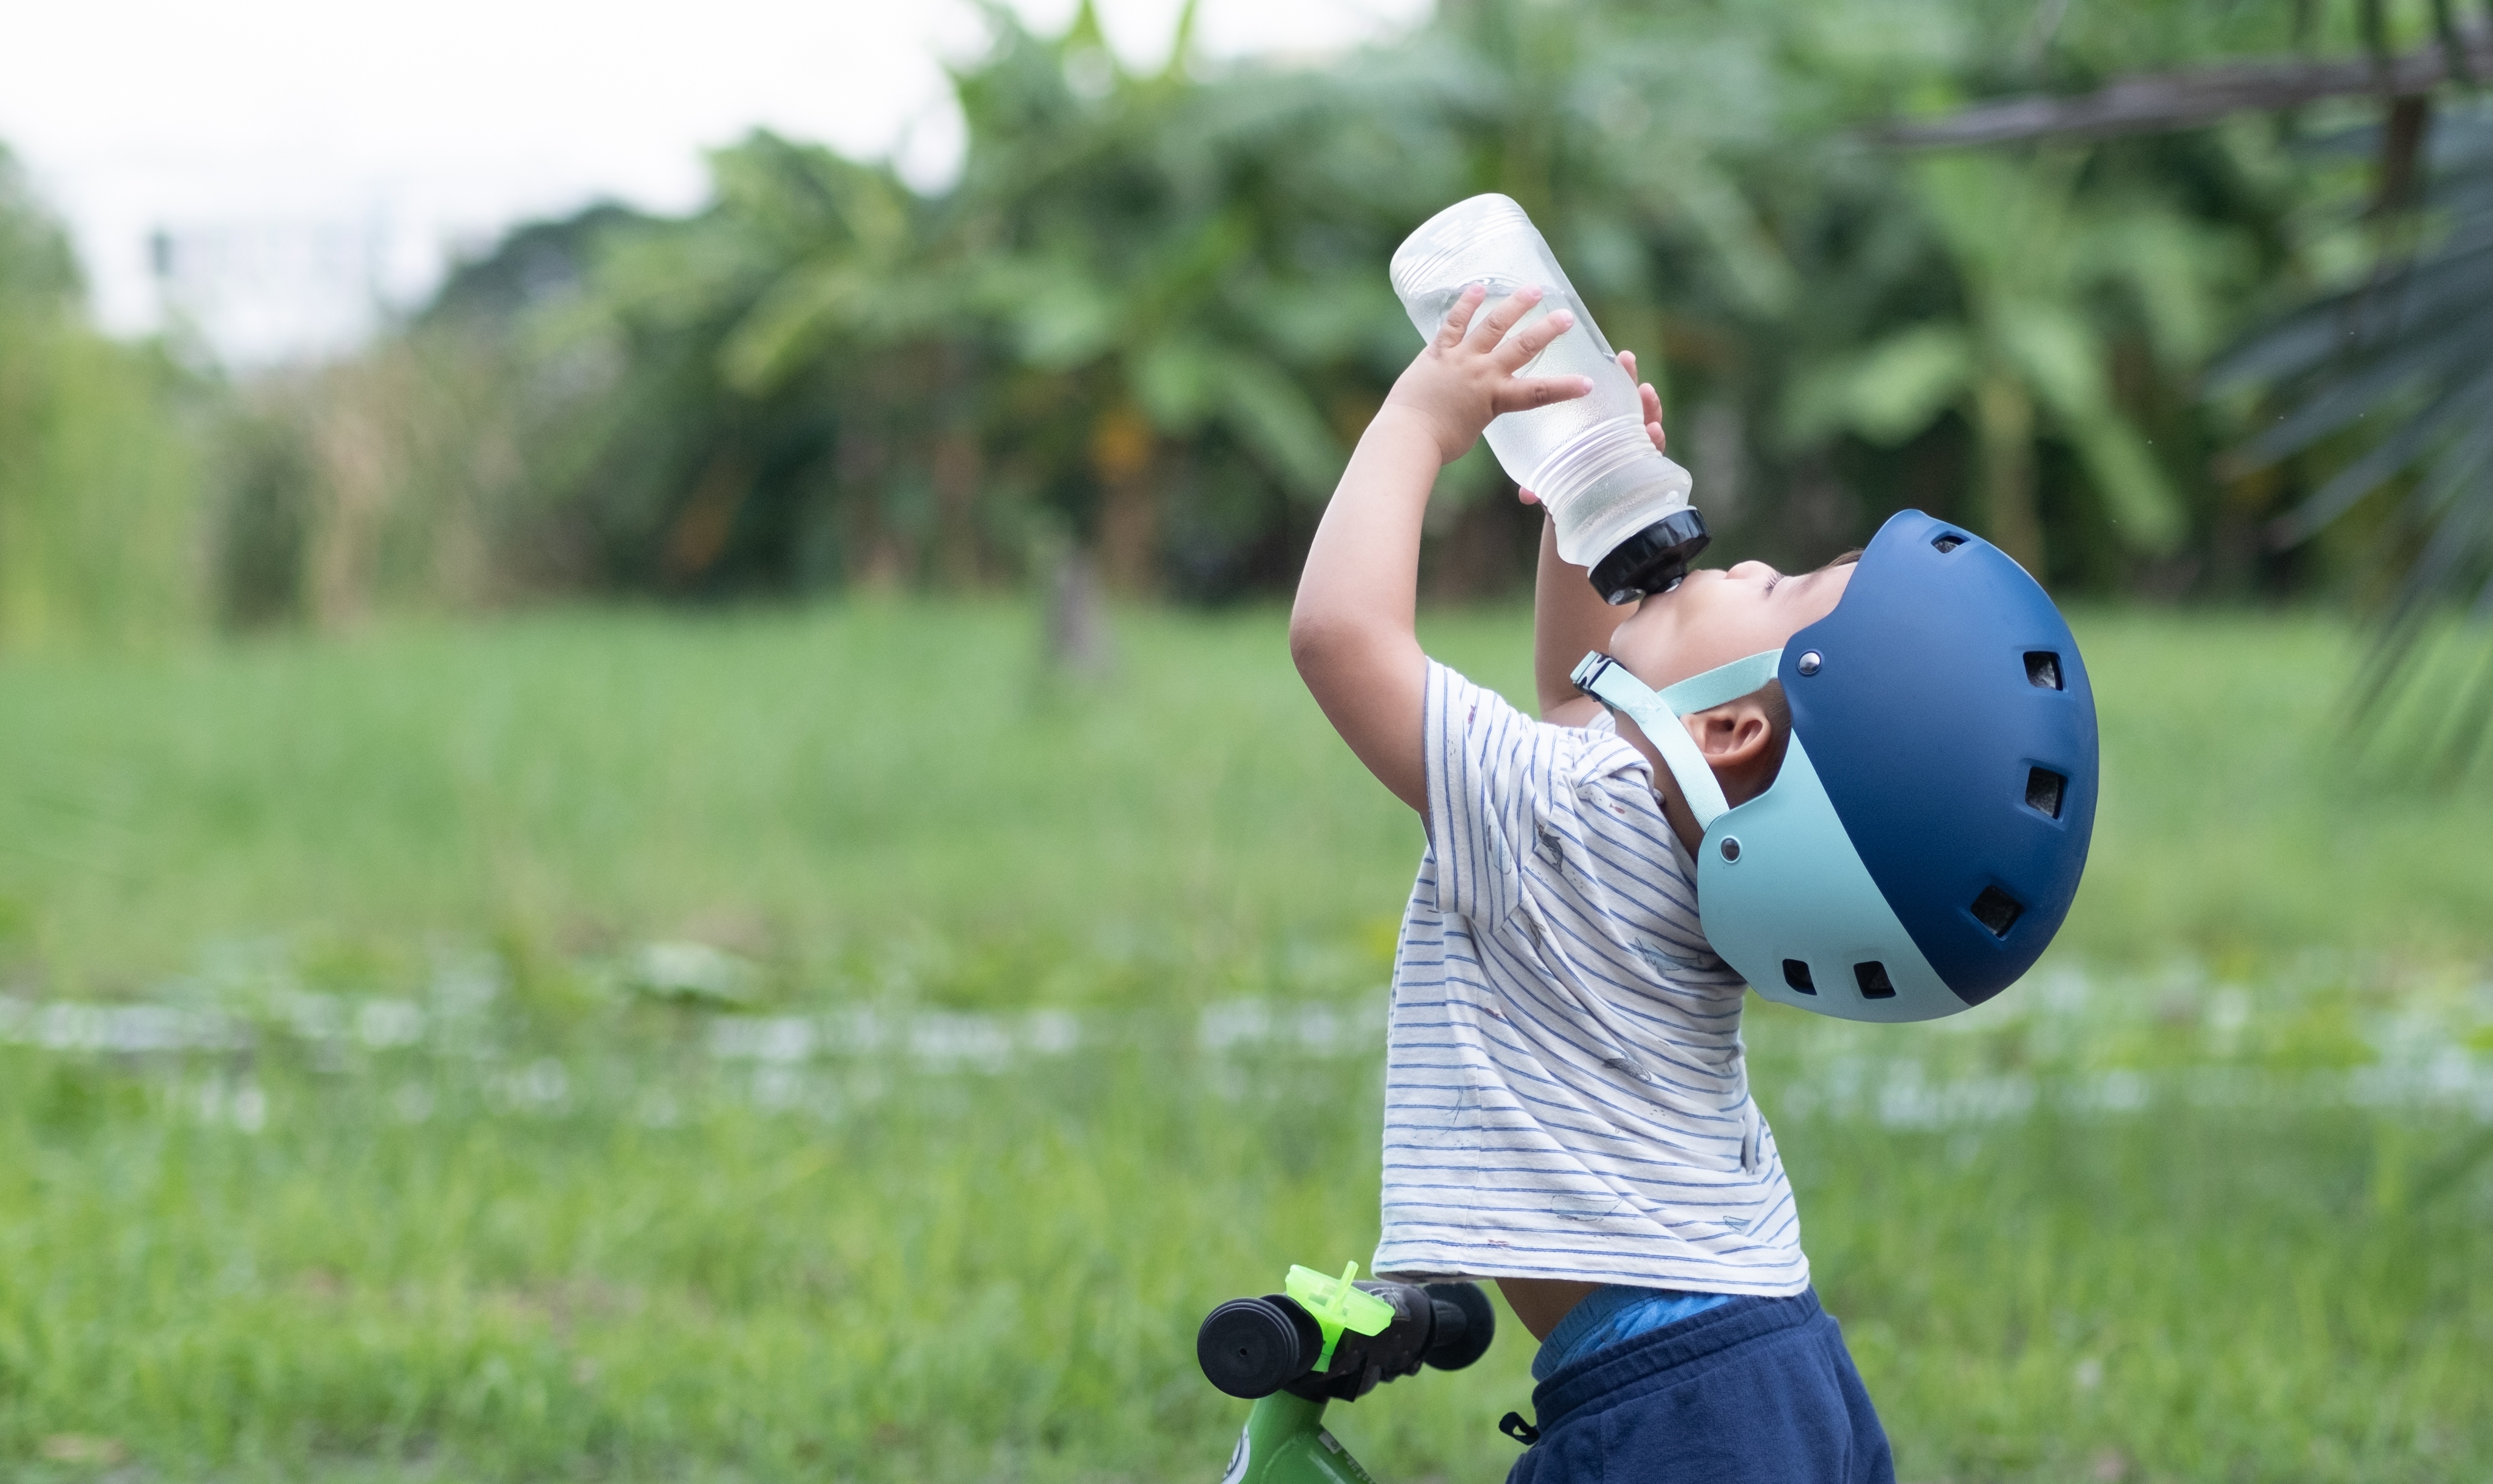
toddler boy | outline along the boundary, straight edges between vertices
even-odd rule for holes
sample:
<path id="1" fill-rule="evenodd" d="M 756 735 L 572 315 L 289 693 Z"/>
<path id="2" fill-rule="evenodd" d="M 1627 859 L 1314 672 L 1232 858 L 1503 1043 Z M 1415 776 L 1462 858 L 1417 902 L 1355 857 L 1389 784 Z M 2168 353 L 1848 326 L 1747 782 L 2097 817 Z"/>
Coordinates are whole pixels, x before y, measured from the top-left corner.
<path id="1" fill-rule="evenodd" d="M 1487 306 L 1474 287 L 1396 385 L 1360 442 L 1314 539 L 1291 621 L 1292 655 L 1316 700 L 1363 762 L 1425 820 L 1429 845 L 1404 920 L 1395 980 L 1386 1119 L 1383 1232 L 1372 1269 L 1399 1279 L 1493 1278 L 1542 1348 L 1534 1367 L 1539 1426 L 1513 1480 L 1892 1480 L 1888 1443 L 1834 1322 L 1814 1300 L 1789 1183 L 1747 1084 L 1739 1032 L 1743 979 L 1709 947 L 1697 912 L 1698 820 L 1649 736 L 1575 688 L 1569 672 L 1587 650 L 1604 650 L 1653 691 L 1769 649 L 1832 612 L 1852 573 L 1842 563 L 1789 578 L 1758 563 L 1691 573 L 1676 590 L 1612 608 L 1543 536 L 1534 625 L 1539 723 L 1422 654 L 1413 628 L 1421 519 L 1438 468 L 1467 451 L 1493 416 L 1587 394 L 1585 378 L 1516 376 L 1573 318 L 1561 311 L 1509 336 L 1538 290 Z M 1792 729 L 1785 698 L 1774 683 L 1682 720 L 1729 806 L 1774 784 Z M 1646 416 L 1659 445 L 1661 409 L 1646 386 Z"/>

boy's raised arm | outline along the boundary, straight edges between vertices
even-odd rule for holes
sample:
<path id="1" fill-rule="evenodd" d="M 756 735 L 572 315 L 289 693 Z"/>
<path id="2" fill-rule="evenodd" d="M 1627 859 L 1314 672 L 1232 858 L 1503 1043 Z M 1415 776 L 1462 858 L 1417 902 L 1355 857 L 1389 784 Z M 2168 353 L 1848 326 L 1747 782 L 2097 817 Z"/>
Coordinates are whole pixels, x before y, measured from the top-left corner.
<path id="1" fill-rule="evenodd" d="M 1637 605 L 1609 606 L 1592 586 L 1587 569 L 1569 563 L 1558 554 L 1553 521 L 1544 519 L 1535 588 L 1534 661 L 1537 697 L 1541 720 L 1556 725 L 1581 727 L 1600 714 L 1601 703 L 1577 690 L 1572 679 L 1573 670 L 1589 650 L 1607 649 L 1617 627 L 1635 614 Z M 1647 432 L 1659 452 L 1665 445 L 1658 394 L 1651 383 L 1641 383 L 1640 392 Z M 1617 359 L 1633 381 L 1637 373 L 1634 353 L 1622 350 Z M 1533 491 L 1517 491 L 1526 503 L 1538 503 Z"/>
<path id="2" fill-rule="evenodd" d="M 1575 668 L 1589 650 L 1606 649 L 1615 629 L 1635 608 L 1612 608 L 1594 590 L 1586 569 L 1568 562 L 1557 552 L 1554 521 L 1544 519 L 1536 577 L 1534 615 L 1534 667 L 1540 720 L 1558 726 L 1582 727 L 1600 713 L 1601 703 L 1577 689 L 1571 678 Z"/>
<path id="3" fill-rule="evenodd" d="M 1468 450 L 1493 416 L 1588 394 L 1591 383 L 1581 376 L 1519 378 L 1514 374 L 1575 321 L 1560 310 L 1509 338 L 1507 331 L 1542 295 L 1530 287 L 1482 312 L 1483 291 L 1476 285 L 1463 293 L 1438 335 L 1406 370 L 1360 440 L 1314 536 L 1291 618 L 1292 658 L 1319 705 L 1358 757 L 1397 797 L 1427 816 L 1427 781 L 1422 743 L 1427 666 L 1415 634 L 1416 579 L 1423 516 L 1437 470 Z"/>

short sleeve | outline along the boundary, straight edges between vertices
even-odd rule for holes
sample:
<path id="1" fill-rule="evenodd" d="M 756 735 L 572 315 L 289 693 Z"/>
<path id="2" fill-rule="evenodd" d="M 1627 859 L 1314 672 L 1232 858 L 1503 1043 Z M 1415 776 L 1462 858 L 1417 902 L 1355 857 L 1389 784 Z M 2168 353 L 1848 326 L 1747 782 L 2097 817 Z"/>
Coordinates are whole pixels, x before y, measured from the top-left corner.
<path id="1" fill-rule="evenodd" d="M 1578 776 L 1588 763 L 1604 773 L 1622 758 L 1634 768 L 1642 761 L 1606 729 L 1568 728 L 1527 718 L 1500 696 L 1431 661 L 1427 674 L 1423 740 L 1428 794 L 1428 836 L 1436 863 L 1436 909 L 1492 926 L 1514 912 L 1522 894 L 1520 850 L 1531 850 L 1544 827 L 1577 811 Z M 1620 755 L 1596 758 L 1587 754 Z"/>

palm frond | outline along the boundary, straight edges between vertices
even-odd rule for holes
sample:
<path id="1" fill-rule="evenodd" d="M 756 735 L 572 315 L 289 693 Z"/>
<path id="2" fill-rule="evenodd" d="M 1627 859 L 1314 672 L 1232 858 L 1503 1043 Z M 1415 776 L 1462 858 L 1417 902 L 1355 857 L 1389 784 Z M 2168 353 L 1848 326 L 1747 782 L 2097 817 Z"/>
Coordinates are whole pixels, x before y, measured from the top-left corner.
<path id="1" fill-rule="evenodd" d="M 2352 715 L 2361 719 L 2412 688 L 2439 763 L 2459 766 L 2474 757 L 2493 722 L 2493 664 L 2459 681 L 2428 663 L 2434 642 L 2455 617 L 2466 635 L 2480 640 L 2493 611 L 2493 109 L 2478 107 L 2444 118 L 2431 144 L 2422 223 L 2426 246 L 2378 271 L 2370 281 L 2290 313 L 2236 347 L 2211 371 L 2210 385 L 2221 391 L 2259 387 L 2276 397 L 2283 416 L 2235 452 L 2236 462 L 2256 468 L 2308 453 L 2371 427 L 2366 446 L 2269 528 L 2279 546 L 2305 541 L 2376 497 L 2395 500 L 2386 542 L 2402 570 L 2379 616 Z"/>

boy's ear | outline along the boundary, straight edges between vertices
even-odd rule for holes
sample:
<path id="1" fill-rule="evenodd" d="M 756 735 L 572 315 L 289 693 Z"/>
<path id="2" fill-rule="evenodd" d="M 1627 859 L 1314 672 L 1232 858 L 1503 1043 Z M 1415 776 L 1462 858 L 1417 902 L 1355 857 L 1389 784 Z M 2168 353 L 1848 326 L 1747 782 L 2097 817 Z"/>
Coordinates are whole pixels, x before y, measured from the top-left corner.
<path id="1" fill-rule="evenodd" d="M 1756 697 L 1744 697 L 1687 717 L 1683 720 L 1724 790 L 1727 802 L 1736 805 L 1763 791 L 1772 783 L 1781 759 L 1775 720 Z"/>

